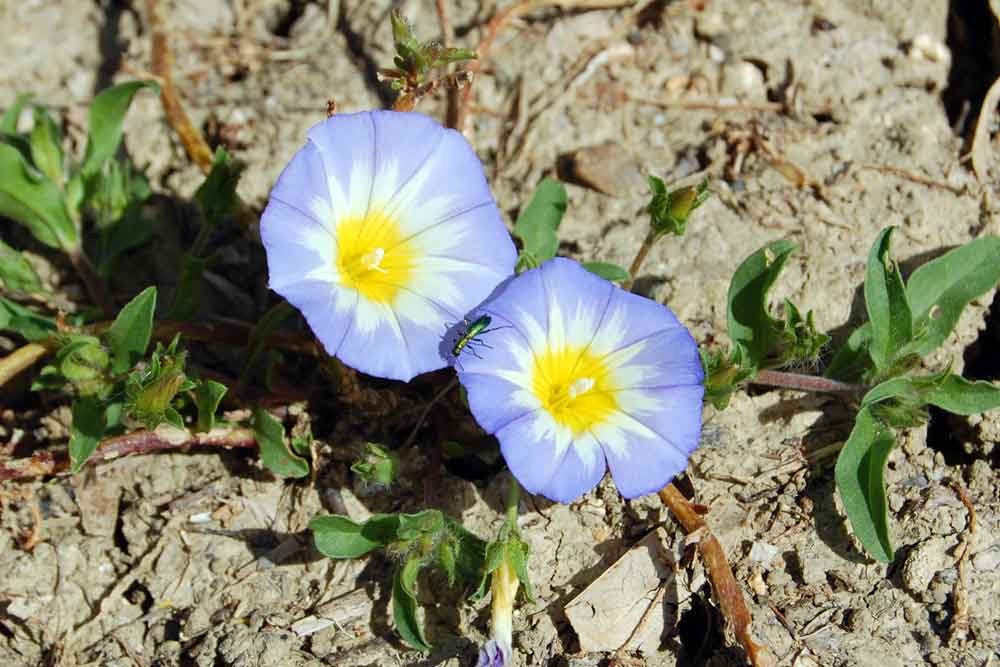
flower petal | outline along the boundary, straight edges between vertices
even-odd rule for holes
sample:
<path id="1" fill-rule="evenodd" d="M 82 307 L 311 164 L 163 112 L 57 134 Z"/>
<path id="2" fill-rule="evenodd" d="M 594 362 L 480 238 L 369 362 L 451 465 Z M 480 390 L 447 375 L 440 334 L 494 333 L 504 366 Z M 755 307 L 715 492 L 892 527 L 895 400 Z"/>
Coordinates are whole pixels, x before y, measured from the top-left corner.
<path id="1" fill-rule="evenodd" d="M 594 430 L 595 436 L 600 441 L 616 486 L 624 498 L 635 498 L 661 489 L 686 468 L 688 456 L 698 447 L 701 429 L 702 400 L 705 389 L 700 384 L 657 390 L 655 398 L 660 410 L 638 418 L 629 414 L 626 407 L 612 420 Z"/>

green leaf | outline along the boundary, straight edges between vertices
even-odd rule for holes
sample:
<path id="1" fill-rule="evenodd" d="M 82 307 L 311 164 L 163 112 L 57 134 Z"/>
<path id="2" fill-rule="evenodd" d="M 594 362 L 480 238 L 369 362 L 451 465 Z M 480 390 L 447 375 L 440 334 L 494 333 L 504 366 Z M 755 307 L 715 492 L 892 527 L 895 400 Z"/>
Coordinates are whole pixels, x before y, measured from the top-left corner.
<path id="1" fill-rule="evenodd" d="M 484 564 L 486 544 L 482 539 L 465 529 L 462 525 L 446 516 L 445 519 L 445 527 L 456 547 L 456 571 L 459 577 L 464 581 L 471 584 L 477 584 L 481 576 Z"/>
<path id="2" fill-rule="evenodd" d="M 152 332 L 157 293 L 156 287 L 152 286 L 145 289 L 124 306 L 104 336 L 112 353 L 111 372 L 116 375 L 127 371 L 136 365 L 145 354 Z"/>
<path id="3" fill-rule="evenodd" d="M 924 398 L 926 402 L 952 413 L 967 415 L 977 414 L 995 409 L 1000 408 L 1000 387 L 985 381 L 970 381 L 960 376 L 952 374 L 944 378 L 942 382 L 936 385 L 926 392 Z"/>
<path id="4" fill-rule="evenodd" d="M 406 643 L 418 650 L 427 652 L 432 648 L 424 637 L 417 619 L 417 602 L 415 596 L 411 593 L 419 567 L 410 566 L 417 560 L 411 558 L 402 568 L 396 571 L 393 582 L 393 617 L 397 631 Z"/>
<path id="5" fill-rule="evenodd" d="M 49 178 L 34 171 L 19 151 L 10 145 L 0 143 L 0 214 L 24 224 L 38 241 L 50 247 L 66 250 L 76 247 L 79 241 L 78 231 L 68 213 L 59 187 Z"/>
<path id="6" fill-rule="evenodd" d="M 513 233 L 523 244 L 521 255 L 518 260 L 518 271 L 536 267 L 555 256 L 558 249 L 558 238 L 556 232 L 567 209 L 567 194 L 562 182 L 546 177 L 537 187 L 528 205 L 520 214 L 515 224 Z"/>
<path id="7" fill-rule="evenodd" d="M 228 389 L 224 384 L 211 380 L 201 380 L 193 392 L 197 413 L 196 432 L 210 432 L 215 424 L 215 416 L 220 404 Z"/>
<path id="8" fill-rule="evenodd" d="M 10 300 L 0 297 L 0 331 L 11 331 L 15 332 L 31 342 L 45 339 L 56 333 L 57 329 L 55 321 L 51 318 L 40 315 Z"/>
<path id="9" fill-rule="evenodd" d="M 88 177 L 99 171 L 106 161 L 114 155 L 121 141 L 123 119 L 134 96 L 140 89 L 147 88 L 158 93 L 160 88 L 155 82 L 151 81 L 131 81 L 107 88 L 96 96 L 90 108 L 89 119 L 89 132 L 85 155 L 81 168 L 82 173 Z"/>
<path id="10" fill-rule="evenodd" d="M 920 387 L 913 377 L 896 377 L 879 384 L 867 392 L 863 398 L 861 407 L 868 407 L 894 399 L 911 403 L 917 403 L 920 399 Z"/>
<path id="11" fill-rule="evenodd" d="M 261 461 L 265 467 L 280 476 L 300 478 L 309 474 L 309 465 L 307 461 L 291 452 L 285 442 L 283 425 L 264 409 L 256 407 L 251 422 L 260 450 Z"/>
<path id="12" fill-rule="evenodd" d="M 308 527 L 313 533 L 316 549 L 329 558 L 342 559 L 349 559 L 361 557 L 373 550 L 385 546 L 386 542 L 366 536 L 363 531 L 365 524 L 359 524 L 346 517 L 335 515 L 318 516 L 311 520 Z"/>
<path id="13" fill-rule="evenodd" d="M 884 478 L 885 463 L 895 443 L 894 433 L 874 417 L 868 406 L 858 412 L 854 427 L 837 460 L 835 471 L 836 482 L 842 498 L 846 512 L 854 532 L 868 553 L 877 560 L 888 562 L 893 559 L 893 550 L 889 536 L 887 500 Z"/>
<path id="14" fill-rule="evenodd" d="M 55 183 L 61 187 L 64 180 L 63 163 L 63 155 L 61 147 L 61 131 L 54 119 L 44 108 L 36 107 L 34 111 L 34 126 L 31 132 L 29 141 L 32 158 L 35 166 Z"/>
<path id="15" fill-rule="evenodd" d="M 361 459 L 356 462 L 351 466 L 351 470 L 357 474 L 367 483 L 390 487 L 397 477 L 399 470 L 399 459 L 395 453 L 371 442 L 366 442 L 364 452 Z"/>
<path id="16" fill-rule="evenodd" d="M 752 254 L 739 265 L 731 280 L 728 297 L 728 327 L 730 338 L 743 351 L 742 362 L 745 368 L 758 369 L 769 353 L 780 341 L 778 323 L 769 313 L 767 294 L 780 274 L 796 245 L 790 241 L 780 240 L 771 243 Z"/>
<path id="17" fill-rule="evenodd" d="M 212 168 L 205 180 L 195 193 L 195 200 L 201 209 L 206 224 L 214 225 L 237 210 L 240 201 L 235 190 L 244 166 L 234 160 L 224 148 L 220 147 L 216 150 Z"/>
<path id="18" fill-rule="evenodd" d="M 872 336 L 872 328 L 870 322 L 866 322 L 853 331 L 834 355 L 825 371 L 824 376 L 845 381 L 852 381 L 861 379 L 871 367 L 871 358 L 869 352 Z"/>
<path id="19" fill-rule="evenodd" d="M 17 95 L 15 100 L 11 107 L 8 108 L 0 118 L 0 134 L 14 135 L 17 131 L 17 122 L 24 108 L 31 100 L 33 95 L 29 93 L 22 93 Z"/>
<path id="20" fill-rule="evenodd" d="M 630 276 L 629 272 L 624 268 L 616 264 L 604 262 L 585 262 L 581 265 L 589 271 L 600 277 L 612 282 L 623 282 L 629 280 Z"/>
<path id="21" fill-rule="evenodd" d="M 100 442 L 105 431 L 105 411 L 100 401 L 93 397 L 83 397 L 74 402 L 72 406 L 72 416 L 71 435 L 68 448 L 70 457 L 72 474 L 78 472 L 96 449 Z"/>
<path id="22" fill-rule="evenodd" d="M 41 282 L 34 270 L 23 254 L 15 250 L 0 239 L 0 285 L 11 291 L 30 293 L 44 291 Z"/>
<path id="23" fill-rule="evenodd" d="M 882 231 L 873 245 L 869 256 L 864 288 L 866 306 L 872 330 L 869 352 L 877 370 L 884 370 L 893 363 L 904 346 L 910 342 L 913 336 L 911 311 L 903 281 L 898 266 L 890 255 L 891 234 L 894 228 L 888 227 Z"/>
<path id="24" fill-rule="evenodd" d="M 113 274 L 117 259 L 130 250 L 146 243 L 152 237 L 159 220 L 146 218 L 142 213 L 139 204 L 127 207 L 121 218 L 106 231 L 106 239 L 102 246 L 98 269 L 101 275 L 108 278 Z"/>
<path id="25" fill-rule="evenodd" d="M 913 332 L 924 335 L 917 342 L 916 353 L 923 356 L 937 348 L 953 330 L 963 310 L 968 303 L 996 286 L 1000 278 L 1000 237 L 986 236 L 972 241 L 943 255 L 917 268 L 908 280 L 906 291 L 912 310 Z"/>
<path id="26" fill-rule="evenodd" d="M 522 540 L 512 535 L 507 544 L 507 555 L 510 563 L 518 579 L 524 587 L 525 598 L 530 602 L 534 602 L 533 588 L 527 570 L 528 547 Z"/>

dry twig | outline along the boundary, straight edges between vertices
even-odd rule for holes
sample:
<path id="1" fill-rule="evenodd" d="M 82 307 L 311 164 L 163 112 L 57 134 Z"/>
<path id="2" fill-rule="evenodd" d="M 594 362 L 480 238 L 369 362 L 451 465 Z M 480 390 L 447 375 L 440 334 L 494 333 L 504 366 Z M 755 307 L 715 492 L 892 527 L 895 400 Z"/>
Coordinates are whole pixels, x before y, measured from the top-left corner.
<path id="1" fill-rule="evenodd" d="M 886 174 L 892 174 L 919 184 L 923 185 L 947 190 L 958 196 L 964 195 L 967 189 L 943 181 L 930 179 L 905 169 L 891 165 L 887 165 L 867 163 L 858 166 L 858 170 L 871 170 Z"/>
<path id="2" fill-rule="evenodd" d="M 660 498 L 688 534 L 699 532 L 698 549 L 704 563 L 713 592 L 723 616 L 731 626 L 737 639 L 742 645 L 754 667 L 773 667 L 778 663 L 768 647 L 755 643 L 750 633 L 752 618 L 727 560 L 721 544 L 709 529 L 706 523 L 693 504 L 685 498 L 673 484 L 669 484 L 658 493 Z"/>
<path id="3" fill-rule="evenodd" d="M 990 154 L 991 134 L 990 130 L 991 120 L 1000 101 L 1000 77 L 998 77 L 991 86 L 987 93 L 982 104 L 975 128 L 971 150 L 973 169 L 980 183 L 987 183 L 990 162 Z"/>
<path id="4" fill-rule="evenodd" d="M 965 642 L 970 628 L 969 591 L 970 585 L 968 569 L 968 560 L 976 530 L 977 519 L 975 509 L 966 492 L 959 482 L 955 481 L 952 485 L 960 500 L 966 508 L 968 513 L 968 520 L 966 530 L 962 535 L 959 548 L 959 555 L 956 567 L 958 575 L 953 587 L 954 612 L 948 634 L 948 643 L 953 644 L 960 644 Z"/>
<path id="5" fill-rule="evenodd" d="M 178 135 L 190 159 L 206 174 L 212 169 L 213 155 L 211 150 L 200 131 L 193 126 L 182 104 L 172 78 L 173 57 L 169 47 L 165 26 L 160 10 L 158 0 L 147 0 L 146 4 L 152 42 L 152 72 L 160 84 L 162 104 L 169 123 Z"/>

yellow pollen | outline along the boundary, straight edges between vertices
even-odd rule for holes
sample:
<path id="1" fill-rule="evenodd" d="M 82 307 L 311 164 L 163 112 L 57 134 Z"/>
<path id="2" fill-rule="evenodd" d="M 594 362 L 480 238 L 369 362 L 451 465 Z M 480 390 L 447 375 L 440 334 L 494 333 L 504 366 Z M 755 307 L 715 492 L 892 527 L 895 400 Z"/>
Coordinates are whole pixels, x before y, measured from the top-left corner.
<path id="1" fill-rule="evenodd" d="M 585 432 L 611 415 L 617 409 L 616 388 L 610 372 L 603 359 L 595 355 L 588 349 L 573 347 L 547 351 L 535 357 L 532 375 L 532 391 L 546 409 L 556 421 L 572 430 L 575 436 Z"/>
<path id="2" fill-rule="evenodd" d="M 391 303 L 410 280 L 416 263 L 415 249 L 404 239 L 397 220 L 374 208 L 362 216 L 346 216 L 337 222 L 337 242 L 336 265 L 343 286 L 355 289 L 368 299 L 378 303 Z"/>

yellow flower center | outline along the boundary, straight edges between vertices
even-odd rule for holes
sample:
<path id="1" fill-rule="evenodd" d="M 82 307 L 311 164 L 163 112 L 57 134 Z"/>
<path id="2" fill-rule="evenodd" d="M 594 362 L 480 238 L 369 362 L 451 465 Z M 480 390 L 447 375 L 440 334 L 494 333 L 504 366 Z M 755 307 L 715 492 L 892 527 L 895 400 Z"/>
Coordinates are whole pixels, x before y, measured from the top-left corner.
<path id="1" fill-rule="evenodd" d="M 595 356 L 588 348 L 566 347 L 558 350 L 549 350 L 535 357 L 532 378 L 532 391 L 546 409 L 557 422 L 571 429 L 575 435 L 585 432 L 601 422 L 617 409 L 616 390 L 610 371 L 601 357 Z"/>
<path id="2" fill-rule="evenodd" d="M 365 298 L 378 303 L 391 303 L 403 287 L 408 283 L 415 264 L 415 249 L 403 238 L 397 221 L 380 210 L 375 209 L 362 216 L 347 216 L 337 222 L 337 249 L 336 266 L 341 276 L 342 285 L 359 291 Z"/>

